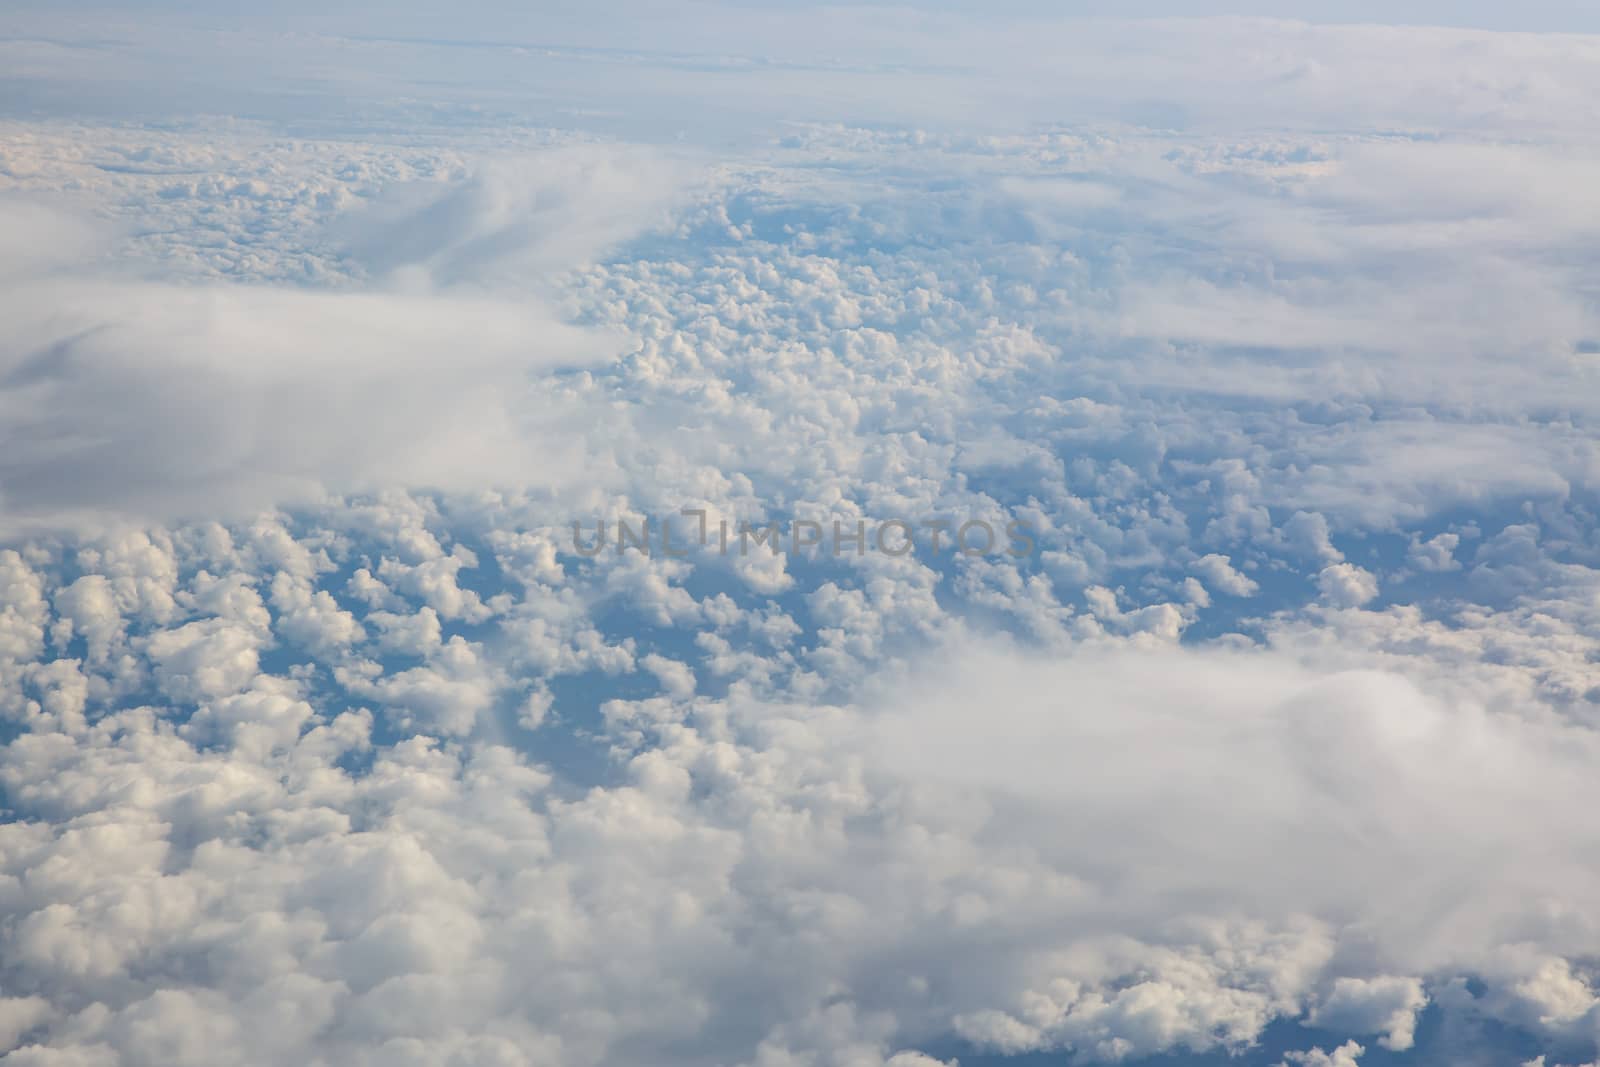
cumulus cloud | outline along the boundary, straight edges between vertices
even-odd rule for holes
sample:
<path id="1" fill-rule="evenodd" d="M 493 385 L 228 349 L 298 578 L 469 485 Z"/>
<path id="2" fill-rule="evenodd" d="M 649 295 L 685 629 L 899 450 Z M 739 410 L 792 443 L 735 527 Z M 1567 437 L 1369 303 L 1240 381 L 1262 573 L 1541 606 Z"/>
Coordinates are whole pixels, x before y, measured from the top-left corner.
<path id="1" fill-rule="evenodd" d="M 1210 587 L 1229 596 L 1246 597 L 1254 595 L 1259 589 L 1259 584 L 1234 568 L 1228 557 L 1220 554 L 1213 553 L 1204 556 L 1196 562 L 1193 569 L 1201 576 Z"/>
<path id="2" fill-rule="evenodd" d="M 1358 1058 L 1366 1051 L 1360 1044 L 1351 1041 L 1331 1051 L 1325 1051 L 1319 1048 L 1301 1052 L 1288 1053 L 1278 1067 L 1358 1067 Z"/>
<path id="3" fill-rule="evenodd" d="M 1349 563 L 1337 563 L 1323 569 L 1317 576 L 1318 586 L 1324 599 L 1337 607 L 1357 607 L 1373 600 L 1378 596 L 1379 588 L 1377 578 L 1367 570 Z"/>
<path id="4" fill-rule="evenodd" d="M 1246 20 L 1064 21 L 1060 11 L 714 6 L 618 17 L 477 5 L 440 41 L 407 9 L 333 0 L 287 48 L 279 24 L 176 4 L 75 47 L 41 6 L 10 16 L 0 48 L 20 98 L 118 122 L 0 121 L 0 314 L 0 788 L 0 1039 L 13 1063 L 414 1063 L 932 1067 L 954 1047 L 1108 1062 L 1302 1042 L 1289 1067 L 1340 1067 L 1393 1054 L 1446 1056 L 1451 1033 L 1491 1030 L 1587 1060 L 1595 1026 L 1591 771 L 1599 713 L 1595 415 L 1593 42 L 1575 38 Z M 570 521 L 676 516 L 690 507 L 719 522 L 1025 519 L 1035 552 L 1003 555 L 582 555 L 569 549 Z M 187 78 L 207 79 L 207 106 L 260 121 L 121 122 L 185 97 Z M 603 144 L 625 133 L 685 149 Z M 720 161 L 698 190 L 689 162 Z"/>
<path id="5" fill-rule="evenodd" d="M 430 288 L 470 286 L 513 290 L 591 262 L 597 255 L 649 227 L 667 225 L 692 173 L 685 159 L 639 148 L 590 145 L 551 149 L 534 155 L 483 160 L 465 180 L 445 185 L 428 181 L 390 189 L 375 203 L 341 221 L 330 234 L 368 273 L 398 284 Z"/>
<path id="6" fill-rule="evenodd" d="M 639 657 L 672 699 L 619 700 L 606 712 L 620 777 L 574 794 L 524 756 L 448 720 L 472 700 L 433 701 L 439 683 L 467 676 L 493 648 L 453 640 L 422 668 L 398 671 L 370 692 L 452 742 L 421 736 L 375 745 L 375 717 L 363 708 L 335 712 L 299 678 L 251 677 L 235 646 L 169 626 L 136 643 L 156 665 L 160 687 L 198 710 L 176 731 L 151 706 L 90 714 L 17 737 L 0 756 L 0 781 L 19 820 L 6 825 L 0 857 L 19 890 L 4 899 L 6 976 L 36 999 L 15 1006 L 20 1062 L 90 1054 L 129 1064 L 207 1062 L 222 1041 L 245 1063 L 433 1062 L 451 1055 L 500 1063 L 608 1064 L 647 1049 L 657 1062 L 931 1064 L 916 1048 L 953 1032 L 988 1051 L 1070 1048 L 1093 1061 L 1249 1044 L 1280 1016 L 1406 1049 L 1430 984 L 1467 972 L 1489 983 L 1483 1009 L 1536 1026 L 1569 1027 L 1594 1001 L 1566 961 L 1594 949 L 1583 915 L 1597 876 L 1580 847 L 1593 732 L 1526 706 L 1518 716 L 1439 694 L 1424 659 L 1382 673 L 1345 671 L 1303 651 L 1205 651 L 1099 644 L 1063 658 L 969 643 L 907 665 L 898 684 L 867 687 L 856 707 L 694 698 L 682 659 Z M 1349 1062 L 1361 1052 L 1355 1043 L 1287 1056 L 1290 1064 Z M 274 596 L 267 603 L 292 622 L 304 598 Z"/>
<path id="7" fill-rule="evenodd" d="M 390 484 L 491 485 L 501 481 L 559 484 L 573 454 L 532 375 L 544 368 L 602 361 L 616 355 L 617 342 L 585 335 L 543 313 L 505 304 L 367 294 L 326 294 L 248 289 L 210 290 L 88 284 L 64 288 L 11 287 L 5 301 L 4 433 L 14 444 L 0 461 L 0 497 L 7 532 L 116 519 L 150 520 L 207 514 L 227 517 L 284 503 L 307 503 L 328 492 L 373 490 Z"/>
<path id="8" fill-rule="evenodd" d="M 610 158 L 558 153 L 549 163 L 527 162 L 486 196 L 482 179 L 433 193 L 437 202 L 419 218 L 390 219 L 391 245 L 365 249 L 385 271 L 420 270 L 406 290 L 318 291 L 243 285 L 176 286 L 119 279 L 80 260 L 67 266 L 35 263 L 36 250 L 71 246 L 83 224 L 37 217 L 13 203 L 5 214 L 28 218 L 29 228 L 7 228 L 6 269 L 29 275 L 4 293 L 7 336 L 0 346 L 0 431 L 10 443 L 0 459 L 0 530 L 7 534 L 71 525 L 209 515 L 222 517 L 393 485 L 452 487 L 558 486 L 572 477 L 582 446 L 547 372 L 613 360 L 628 346 L 623 335 L 572 326 L 526 288 L 555 270 L 572 267 L 648 223 L 649 212 L 677 190 L 665 174 L 625 170 Z M 520 288 L 506 272 L 513 262 L 523 269 Z M 647 208 L 625 194 L 644 190 Z M 503 295 L 484 294 L 491 277 Z"/>
<path id="9" fill-rule="evenodd" d="M 1417 1013 L 1427 1004 L 1428 999 L 1418 979 L 1383 976 L 1374 979 L 1342 978 L 1335 981 L 1332 991 L 1309 1013 L 1308 1022 L 1338 1032 L 1364 1034 L 1380 1033 L 1379 1043 L 1392 1050 L 1402 1051 L 1413 1047 Z"/>
<path id="10" fill-rule="evenodd" d="M 1593 732 L 1537 712 L 1489 713 L 1473 703 L 1438 697 L 1399 673 L 1329 670 L 1292 654 L 1088 650 L 1055 662 L 979 648 L 947 655 L 948 662 L 888 697 L 869 730 L 881 763 L 910 779 L 1011 797 L 1053 828 L 1047 850 L 1116 882 L 1119 908 L 1135 923 L 1221 901 L 1259 915 L 1349 917 L 1373 934 L 1368 974 L 1332 987 L 1315 1012 L 1346 1032 L 1381 1035 L 1387 1048 L 1409 1047 L 1415 1013 L 1426 1001 L 1416 977 L 1451 968 L 1496 970 L 1502 929 L 1537 927 L 1546 907 L 1575 918 L 1597 872 L 1578 859 L 1582 833 L 1564 800 L 1581 788 Z M 1572 931 L 1550 927 L 1532 942 L 1554 956 L 1585 951 Z M 1507 863 L 1478 861 L 1488 841 Z"/>

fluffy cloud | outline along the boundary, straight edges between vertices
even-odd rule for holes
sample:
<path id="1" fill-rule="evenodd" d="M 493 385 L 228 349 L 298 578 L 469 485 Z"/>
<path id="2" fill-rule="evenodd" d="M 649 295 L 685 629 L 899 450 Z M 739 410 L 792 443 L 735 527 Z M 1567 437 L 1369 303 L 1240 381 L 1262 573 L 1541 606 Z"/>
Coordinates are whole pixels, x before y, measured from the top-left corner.
<path id="1" fill-rule="evenodd" d="M 1349 563 L 1337 563 L 1323 569 L 1317 576 L 1318 584 L 1324 598 L 1337 607 L 1356 607 L 1367 603 L 1378 597 L 1379 589 L 1377 578 L 1368 571 Z"/>
<path id="2" fill-rule="evenodd" d="M 1418 979 L 1383 976 L 1371 980 L 1342 978 L 1335 981 L 1332 991 L 1309 1013 L 1310 1024 L 1341 1032 L 1381 1033 L 1380 1044 L 1395 1051 L 1412 1048 L 1417 1014 L 1426 1004 L 1428 999 Z"/>
<path id="3" fill-rule="evenodd" d="M 1358 1058 L 1366 1051 L 1358 1043 L 1350 1041 L 1330 1052 L 1318 1048 L 1303 1052 L 1290 1052 L 1278 1067 L 1358 1067 Z"/>
<path id="4" fill-rule="evenodd" d="M 590 261 L 654 223 L 665 226 L 691 175 L 685 160 L 656 151 L 587 145 L 553 149 L 533 155 L 486 160 L 465 180 L 442 187 L 435 181 L 388 189 L 378 201 L 334 226 L 334 235 L 360 267 L 373 276 L 430 288 L 451 288 L 465 285 L 515 291 Z"/>
<path id="5" fill-rule="evenodd" d="M 1259 585 L 1233 567 L 1227 556 L 1211 553 L 1197 561 L 1194 568 L 1210 586 L 1220 592 L 1231 596 L 1246 597 L 1254 595 L 1259 589 Z"/>
<path id="6" fill-rule="evenodd" d="M 236 658 L 228 647 L 148 641 L 164 691 L 198 707 L 176 731 L 157 707 L 110 712 L 100 700 L 74 721 L 32 731 L 8 745 L 0 772 L 18 821 L 6 825 L 8 981 L 29 990 L 19 1062 L 96 1053 L 115 1063 L 205 1062 L 211 1045 L 186 1043 L 198 1027 L 254 1063 L 466 1059 L 605 1064 L 644 1048 L 669 1062 L 923 1062 L 910 1050 L 950 1032 L 1002 1052 L 1067 1046 L 1098 1060 L 1250 1043 L 1280 1016 L 1406 1048 L 1430 983 L 1468 972 L 1490 983 L 1479 1010 L 1534 1026 L 1571 1027 L 1593 1004 L 1564 961 L 1594 938 L 1582 917 L 1596 875 L 1579 850 L 1592 732 L 1546 714 L 1491 712 L 1436 694 L 1432 659 L 1415 656 L 1385 673 L 1349 673 L 1309 652 L 1211 652 L 1101 644 L 1060 659 L 964 641 L 839 708 L 694 698 L 682 662 L 652 653 L 642 663 L 677 700 L 620 701 L 607 713 L 621 778 L 578 794 L 490 738 L 442 744 L 425 736 L 374 745 L 372 714 L 333 710 L 313 677 L 225 679 Z M 388 730 L 461 729 L 414 693 L 419 671 L 402 670 L 373 694 L 412 710 Z M 1286 1061 L 1338 1063 L 1357 1054 L 1353 1043 Z M 459 636 L 431 671 L 470 666 Z M 1506 860 L 1486 870 L 1480 848 Z"/>
<path id="7" fill-rule="evenodd" d="M 1060 12 L 836 9 L 776 7 L 523 17 L 489 4 L 460 13 L 460 40 L 408 39 L 403 5 L 381 41 L 362 28 L 374 9 L 335 0 L 287 48 L 279 27 L 190 4 L 116 22 L 81 49 L 37 6 L 8 16 L 0 51 L 25 98 L 120 119 L 0 123 L 0 306 L 9 327 L 0 348 L 0 1040 L 16 1064 L 351 1063 L 624 1063 L 927 1067 L 956 1056 L 1053 1052 L 1087 1062 L 1225 1050 L 1249 1062 L 1336 1067 L 1511 1033 L 1562 1060 L 1593 1058 L 1596 871 L 1585 823 L 1600 704 L 1594 417 L 1592 42 L 1576 38 L 1238 20 L 1062 21 Z M 575 551 L 570 524 L 686 517 L 722 522 L 1025 521 L 1033 550 L 1018 555 L 721 552 L 713 536 L 682 555 Z M 207 78 L 209 106 L 259 121 L 120 122 L 182 98 L 188 78 Z"/>
<path id="8" fill-rule="evenodd" d="M 130 280 L 57 254 L 78 242 L 83 224 L 36 214 L 21 203 L 1 203 L 5 268 L 29 279 L 8 287 L 2 308 L 9 329 L 0 353 L 0 430 L 12 443 L 0 460 L 0 527 L 12 536 L 30 530 L 207 515 L 230 517 L 281 504 L 307 504 L 326 494 L 393 486 L 556 486 L 568 481 L 584 449 L 548 371 L 613 360 L 628 344 L 622 335 L 574 327 L 529 292 L 540 280 L 637 231 L 678 189 L 677 173 L 662 167 L 641 181 L 644 156 L 626 171 L 608 155 L 568 151 L 522 161 L 514 176 L 487 187 L 483 177 L 444 193 L 417 217 L 388 219 L 386 246 L 370 240 L 360 249 L 383 273 L 404 275 L 405 289 L 329 292 L 241 285 L 176 286 Z M 484 188 L 514 190 L 514 198 L 484 196 Z M 513 256 L 524 274 L 508 271 Z"/>
<path id="9" fill-rule="evenodd" d="M 1118 905 L 1150 919 L 1212 900 L 1230 901 L 1261 914 L 1357 915 L 1375 939 L 1370 965 L 1419 975 L 1444 967 L 1495 969 L 1500 930 L 1559 914 L 1576 919 L 1594 872 L 1561 858 L 1580 854 L 1563 798 L 1582 786 L 1592 730 L 1545 716 L 1486 712 L 1472 704 L 1441 700 L 1398 673 L 1328 671 L 1283 655 L 1096 650 L 1051 663 L 979 649 L 948 657 L 946 666 L 895 692 L 889 709 L 868 727 L 885 765 L 910 778 L 1011 797 L 1054 826 L 1049 852 L 1130 875 L 1118 883 Z M 1412 1019 L 1425 1000 L 1414 979 L 1388 978 L 1375 975 L 1334 986 L 1315 1012 L 1346 1032 L 1383 1034 L 1391 1048 L 1410 1045 Z M 1574 951 L 1574 928 L 1550 927 L 1542 946 L 1550 954 Z M 1472 858 L 1491 840 L 1498 854 L 1521 857 L 1488 871 Z"/>

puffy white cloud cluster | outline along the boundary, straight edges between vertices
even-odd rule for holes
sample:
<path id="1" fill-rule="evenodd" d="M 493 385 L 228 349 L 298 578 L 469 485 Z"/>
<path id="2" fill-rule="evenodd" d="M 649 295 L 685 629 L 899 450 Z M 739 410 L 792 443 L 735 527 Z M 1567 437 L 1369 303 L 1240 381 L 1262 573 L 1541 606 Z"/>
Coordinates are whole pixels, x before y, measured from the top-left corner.
<path id="1" fill-rule="evenodd" d="M 1086 109 L 1125 121 L 1031 128 L 1033 59 L 951 111 L 971 83 L 942 48 L 989 56 L 1040 25 L 854 10 L 851 53 L 819 65 L 793 11 L 765 59 L 352 37 L 336 3 L 281 77 L 327 70 L 346 109 L 383 87 L 429 85 L 434 119 L 404 123 L 417 101 L 377 104 L 356 131 L 207 121 L 163 128 L 8 120 L 0 139 L 0 965 L 0 1059 L 13 1064 L 725 1064 L 765 1067 L 908 1067 L 1033 1052 L 1104 1062 L 1188 1052 L 1315 1067 L 1409 1055 L 1464 1063 L 1475 1034 L 1514 1032 L 1556 1063 L 1592 1059 L 1599 1028 L 1591 769 L 1600 753 L 1600 440 L 1597 436 L 1591 42 L 1568 38 L 1250 22 L 1086 23 L 1045 87 L 1108 86 Z M 1035 549 L 1020 556 L 927 552 L 575 552 L 571 525 L 693 519 L 719 523 L 1025 522 Z M 42 94 L 68 81 L 91 97 L 134 82 L 163 53 L 211 41 L 200 74 L 274 39 L 263 27 L 162 37 L 135 26 L 90 77 L 78 52 L 39 52 L 16 77 Z M 630 63 L 641 121 L 695 98 L 715 136 L 673 153 L 509 123 L 539 68 L 538 105 L 605 129 L 614 94 L 592 74 Z M 272 113 L 235 71 L 217 107 Z M 907 42 L 902 83 L 878 50 L 891 29 Z M 878 88 L 849 116 L 847 85 Z M 704 97 L 722 75 L 748 92 Z"/>
<path id="2" fill-rule="evenodd" d="M 81 546 L 64 555 L 6 553 L 9 655 L 36 661 L 47 644 L 63 654 L 24 675 L 8 712 L 22 729 L 0 762 L 6 800 L 3 980 L 18 1062 L 210 1063 L 221 1046 L 238 1062 L 609 1063 L 645 1056 L 668 1062 L 911 1064 L 950 1033 L 999 1052 L 1069 1047 L 1098 1060 L 1249 1043 L 1280 1017 L 1405 1050 L 1434 984 L 1464 973 L 1488 984 L 1472 1010 L 1566 1036 L 1588 1029 L 1596 998 L 1574 962 L 1596 934 L 1585 916 L 1597 872 L 1582 859 L 1593 734 L 1521 690 L 1510 707 L 1472 706 L 1461 692 L 1490 693 L 1415 639 L 1365 673 L 1282 627 L 1281 651 L 1194 651 L 1103 637 L 1062 659 L 988 646 L 953 609 L 923 608 L 958 636 L 944 650 L 857 680 L 849 706 L 783 701 L 784 650 L 833 624 L 856 632 L 825 595 L 785 628 L 723 593 L 695 600 L 707 642 L 669 657 L 669 632 L 560 609 L 604 590 L 609 578 L 564 563 L 495 603 L 492 630 L 430 607 L 428 588 L 389 592 L 381 609 L 360 603 L 387 562 L 459 559 L 443 532 L 474 522 L 417 499 L 393 497 L 330 512 L 314 526 L 205 527 Z M 585 670 L 651 679 L 647 689 L 601 708 L 613 771 L 585 785 L 562 755 L 567 734 L 520 720 L 522 685 Z M 767 669 L 713 698 L 692 689 L 737 648 Z M 308 602 L 347 616 L 338 640 L 303 640 Z M 1384 616 L 1349 608 L 1335 623 L 1382 632 Z M 852 609 L 872 616 L 886 589 Z"/>
<path id="3" fill-rule="evenodd" d="M 38 203 L 35 193 L 73 170 L 64 162 L 17 184 L 14 197 L 0 200 L 0 261 L 10 280 L 0 306 L 9 329 L 0 347 L 0 429 L 9 443 L 0 461 L 0 531 L 6 535 L 103 524 L 107 516 L 140 522 L 209 516 L 232 518 L 281 503 L 312 504 L 325 494 L 397 486 L 557 485 L 572 476 L 580 451 L 573 439 L 585 420 L 565 410 L 560 393 L 535 383 L 551 369 L 606 362 L 627 346 L 627 338 L 566 323 L 547 294 L 517 283 L 516 264 L 581 261 L 652 221 L 680 186 L 663 168 L 646 185 L 616 152 L 604 149 L 548 149 L 516 164 L 491 161 L 457 193 L 432 190 L 433 204 L 391 193 L 322 236 L 342 248 L 345 288 L 317 289 L 233 283 L 181 284 L 144 280 L 148 263 L 99 264 L 88 252 L 71 255 L 89 224 Z M 289 173 L 270 185 L 255 179 L 263 197 L 299 198 L 330 175 Z M 206 234 L 187 220 L 212 214 L 207 198 L 192 189 L 176 190 L 189 209 L 174 221 L 193 240 Z M 273 239 L 250 246 L 247 226 L 223 239 L 269 260 L 279 252 Z M 225 268 L 258 284 L 292 272 L 276 271 Z M 366 179 L 358 174 L 332 203 L 356 199 Z M 191 257 L 190 270 L 203 276 L 216 269 Z M 375 240 L 378 229 L 407 239 Z"/>
<path id="4" fill-rule="evenodd" d="M 1280 1067 L 1358 1067 L 1358 1058 L 1366 1050 L 1353 1040 L 1329 1052 L 1316 1048 L 1303 1052 L 1290 1052 L 1280 1064 Z"/>

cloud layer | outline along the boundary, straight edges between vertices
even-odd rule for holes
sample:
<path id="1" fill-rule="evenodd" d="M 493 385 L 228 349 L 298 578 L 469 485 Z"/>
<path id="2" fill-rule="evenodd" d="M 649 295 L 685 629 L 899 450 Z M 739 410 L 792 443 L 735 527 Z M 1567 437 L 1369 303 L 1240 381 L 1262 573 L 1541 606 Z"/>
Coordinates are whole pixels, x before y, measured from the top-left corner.
<path id="1" fill-rule="evenodd" d="M 339 229 L 333 239 L 347 246 L 351 266 L 382 284 L 365 290 L 320 291 L 244 284 L 177 285 L 127 278 L 72 253 L 75 246 L 93 247 L 92 226 L 23 201 L 3 205 L 7 244 L 0 252 L 12 281 L 0 303 L 9 328 L 0 350 L 0 433 L 11 442 L 0 462 L 0 525 L 9 534 L 96 522 L 237 516 L 341 493 L 405 484 L 446 488 L 560 486 L 575 477 L 585 419 L 564 411 L 551 371 L 609 362 L 627 350 L 625 335 L 571 325 L 551 305 L 548 284 L 556 271 L 578 265 L 650 224 L 679 185 L 671 166 L 622 171 L 614 152 L 567 149 L 512 163 L 494 163 L 414 209 L 418 196 L 396 192 Z"/>
<path id="2" fill-rule="evenodd" d="M 477 5 L 422 35 L 410 9 L 333 2 L 276 23 L 200 2 L 104 19 L 17 5 L 0 19 L 9 111 L 0 138 L 0 1059 L 21 1065 L 384 1064 L 916 1067 L 1041 1055 L 1077 1063 L 1233 1057 L 1248 1067 L 1591 1062 L 1599 1029 L 1591 775 L 1600 715 L 1600 447 L 1596 433 L 1594 41 L 1579 36 L 1245 19 L 1075 19 L 1019 2 L 979 17 L 956 6 L 719 5 L 615 16 Z M 940 551 L 723 551 L 683 510 L 719 524 L 1026 523 L 1033 549 L 1018 556 Z M 575 550 L 571 527 L 669 519 L 684 554 Z"/>

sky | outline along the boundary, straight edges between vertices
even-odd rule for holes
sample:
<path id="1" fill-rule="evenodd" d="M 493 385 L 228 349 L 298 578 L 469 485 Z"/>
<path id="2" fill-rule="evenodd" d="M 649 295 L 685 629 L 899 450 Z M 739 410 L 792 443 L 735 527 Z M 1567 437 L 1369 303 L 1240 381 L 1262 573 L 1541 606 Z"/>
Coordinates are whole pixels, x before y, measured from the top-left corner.
<path id="1" fill-rule="evenodd" d="M 804 3 L 571 4 L 11 2 L 0 15 L 0 1064 L 45 1067 L 373 1064 L 526 1067 L 1202 1067 L 1591 1067 L 1600 1057 L 1600 786 L 1600 195 L 1600 14 L 1592 4 Z"/>

